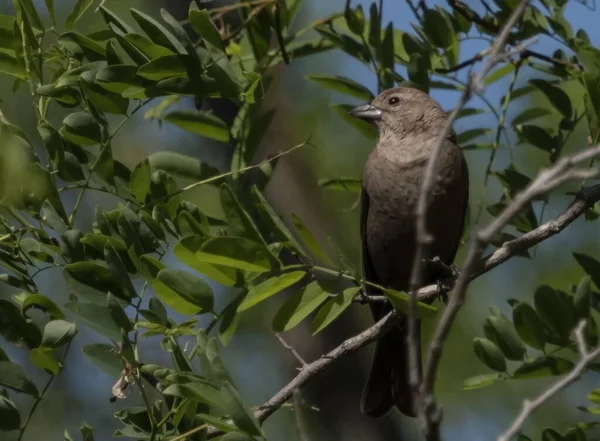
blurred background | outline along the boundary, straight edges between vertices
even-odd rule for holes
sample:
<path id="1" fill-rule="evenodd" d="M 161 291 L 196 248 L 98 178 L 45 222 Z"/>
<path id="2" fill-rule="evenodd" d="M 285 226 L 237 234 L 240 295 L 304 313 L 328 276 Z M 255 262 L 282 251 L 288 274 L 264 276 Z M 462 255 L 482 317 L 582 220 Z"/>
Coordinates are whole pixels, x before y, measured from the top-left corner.
<path id="1" fill-rule="evenodd" d="M 257 161 L 309 139 L 317 148 L 303 148 L 281 159 L 266 192 L 270 202 L 289 224 L 292 211 L 299 214 L 325 247 L 330 236 L 352 263 L 359 264 L 359 247 L 357 194 L 326 190 L 318 186 L 319 178 L 358 177 L 374 143 L 350 127 L 329 107 L 331 103 L 359 104 L 303 79 L 306 73 L 327 73 L 347 76 L 376 91 L 376 78 L 367 68 L 337 50 L 280 66 L 271 71 L 274 82 L 263 102 L 264 110 L 276 109 L 275 119 L 260 149 Z M 465 378 L 488 371 L 476 358 L 471 343 L 474 337 L 482 335 L 482 325 L 489 307 L 496 305 L 510 317 L 509 298 L 531 300 L 536 287 L 543 282 L 565 289 L 584 274 L 571 256 L 572 251 L 587 252 L 598 257 L 600 242 L 597 223 L 588 223 L 582 217 L 558 236 L 544 242 L 532 252 L 533 259 L 515 258 L 475 281 L 444 352 L 437 390 L 444 413 L 443 431 L 446 439 L 488 440 L 495 437 L 519 411 L 521 400 L 548 384 L 552 379 L 514 381 L 478 390 L 462 391 L 461 384 Z M 369 366 L 372 346 L 342 360 L 316 378 L 301 392 L 296 417 L 289 407 L 282 408 L 264 424 L 269 441 L 300 440 L 305 441 L 328 440 L 363 441 L 421 439 L 417 422 L 400 416 L 395 410 L 379 421 L 363 417 L 359 410 L 359 399 Z M 119 424 L 111 415 L 121 407 L 142 404 L 135 390 L 125 401 L 108 402 L 115 379 L 91 364 L 80 351 L 84 345 L 105 340 L 82 326 L 65 363 L 67 368 L 57 377 L 36 412 L 24 437 L 24 441 L 62 439 L 65 428 L 77 439 L 78 429 L 84 421 L 94 428 L 95 440 L 111 439 Z M 287 294 L 281 294 L 247 313 L 230 344 L 222 349 L 222 357 L 249 405 L 264 403 L 297 373 L 297 361 L 272 334 L 270 321 Z M 146 119 L 142 110 L 119 132 L 113 144 L 114 155 L 130 167 L 150 153 L 163 150 L 178 151 L 198 158 L 225 171 L 230 165 L 231 148 Z M 357 306 L 348 309 L 339 321 L 314 338 L 310 336 L 309 321 L 283 336 L 309 362 L 372 323 L 368 308 Z M 587 416 L 575 407 L 586 403 L 586 392 L 598 382 L 597 373 L 590 373 L 584 380 L 553 399 L 526 424 L 525 433 L 534 439 L 548 426 L 561 431 L 572 421 L 585 421 Z M 0 108 L 9 121 L 20 126 L 41 147 L 29 94 L 25 87 L 13 94 L 11 77 L 0 73 Z M 507 130 L 493 168 L 502 171 L 513 159 L 522 173 L 533 177 L 547 158 L 533 147 L 516 145 L 516 136 Z M 127 9 L 133 6 L 158 19 L 161 6 L 179 18 L 184 18 L 190 2 L 185 0 L 104 0 L 104 4 L 131 24 Z M 570 1 L 566 16 L 576 30 L 583 27 L 596 47 L 600 41 L 599 14 L 591 5 Z M 482 181 L 490 150 L 466 151 L 471 175 L 471 204 L 473 213 L 482 199 Z M 344 0 L 305 0 L 295 24 L 297 28 L 344 8 Z M 70 294 L 59 269 L 44 272 L 36 282 L 56 303 L 63 303 Z M 415 19 L 405 1 L 384 1 L 384 22 L 392 20 L 396 28 L 411 32 L 410 22 Z M 112 207 L 116 201 L 98 193 L 87 192 L 77 226 L 84 231 L 91 230 L 93 206 Z M 186 195 L 203 210 L 217 217 L 221 214 L 217 193 L 206 187 Z M 142 341 L 139 354 L 144 363 L 168 364 L 167 355 L 158 349 L 159 336 Z M 460 120 L 454 125 L 457 133 L 476 127 L 496 127 L 496 118 L 489 112 L 474 118 Z M 546 221 L 562 211 L 572 199 L 562 190 L 552 195 L 542 217 Z M 510 74 L 487 89 L 484 96 L 498 111 L 510 79 Z M 104 22 L 92 7 L 77 27 L 85 34 L 104 27 Z M 489 46 L 486 41 L 474 39 L 461 43 L 461 61 Z M 452 110 L 459 93 L 435 89 L 430 92 L 447 110 Z M 531 94 L 510 105 L 508 121 L 534 99 L 547 106 L 544 97 Z M 571 137 L 567 153 L 586 145 L 585 121 Z M 58 23 L 63 22 L 76 1 L 54 0 Z M 27 354 L 0 341 L 12 360 L 28 367 Z M 534 50 L 551 55 L 557 43 L 543 38 L 535 46 Z M 488 204 L 499 201 L 500 189 L 492 177 L 486 198 Z M 34 367 L 26 370 L 40 388 L 48 376 Z M 213 286 L 220 306 L 232 295 L 220 286 Z M 539 78 L 542 74 L 525 69 L 518 79 L 517 88 L 533 74 Z M 13 15 L 12 1 L 0 1 L 0 13 Z M 23 415 L 31 405 L 30 398 L 16 397 Z M 0 432 L 1 441 L 17 440 L 17 432 Z M 424 345 L 428 340 L 435 319 L 425 322 Z M 67 209 L 73 206 L 77 192 L 64 195 Z M 183 267 L 175 258 L 165 259 L 167 267 Z M 484 107 L 480 97 L 474 97 L 468 107 Z M 479 2 L 466 1 L 476 12 L 483 9 Z M 41 15 L 46 14 L 43 0 L 36 0 Z M 482 138 L 480 142 L 492 142 L 494 132 Z M 0 297 L 8 297 L 10 292 L 1 286 Z M 457 74 L 458 81 L 465 80 L 466 70 Z M 461 264 L 464 248 L 455 262 Z M 582 102 L 573 102 L 575 108 L 582 108 Z M 551 118 L 543 123 L 556 124 Z M 193 107 L 193 101 L 181 105 Z"/>

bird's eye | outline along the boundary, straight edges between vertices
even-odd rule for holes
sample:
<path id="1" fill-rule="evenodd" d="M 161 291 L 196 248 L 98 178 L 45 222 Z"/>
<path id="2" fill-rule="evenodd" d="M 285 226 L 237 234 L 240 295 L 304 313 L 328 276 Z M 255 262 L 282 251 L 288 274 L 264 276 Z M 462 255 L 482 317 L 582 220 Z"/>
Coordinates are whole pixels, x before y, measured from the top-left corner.
<path id="1" fill-rule="evenodd" d="M 401 101 L 399 97 L 395 96 L 392 96 L 388 101 L 389 104 L 392 105 L 396 105 Z"/>

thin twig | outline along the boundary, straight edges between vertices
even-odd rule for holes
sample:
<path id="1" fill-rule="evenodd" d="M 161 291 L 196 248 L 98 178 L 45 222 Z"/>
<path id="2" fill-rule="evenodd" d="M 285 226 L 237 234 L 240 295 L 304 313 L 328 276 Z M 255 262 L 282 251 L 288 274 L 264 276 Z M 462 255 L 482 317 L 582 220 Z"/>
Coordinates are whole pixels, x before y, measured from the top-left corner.
<path id="1" fill-rule="evenodd" d="M 507 431 L 501 434 L 496 441 L 508 441 L 520 431 L 523 424 L 532 413 L 557 393 L 571 384 L 577 381 L 587 366 L 595 360 L 600 354 L 600 346 L 596 347 L 593 351 L 589 352 L 586 347 L 584 337 L 584 332 L 586 324 L 585 320 L 582 320 L 575 329 L 575 338 L 579 349 L 580 357 L 579 361 L 569 374 L 557 381 L 532 400 L 525 400 L 522 404 L 521 410 Z"/>
<path id="2" fill-rule="evenodd" d="M 424 271 L 423 261 L 427 253 L 428 248 L 433 239 L 427 229 L 427 210 L 431 189 L 434 183 L 437 161 L 446 138 L 451 133 L 453 124 L 462 109 L 471 96 L 473 91 L 482 90 L 482 82 L 485 77 L 498 61 L 513 27 L 521 16 L 529 2 L 528 0 L 521 0 L 499 33 L 490 51 L 489 57 L 477 75 L 471 75 L 457 105 L 446 121 L 436 142 L 432 149 L 423 178 L 417 203 L 416 216 L 416 248 L 410 282 L 409 321 L 409 330 L 408 337 L 410 368 L 410 384 L 416 398 L 416 403 L 425 436 L 428 440 L 436 441 L 440 439 L 439 428 L 441 420 L 441 413 L 436 404 L 433 390 L 437 366 L 434 361 L 428 360 L 426 375 L 421 381 L 418 365 L 418 353 L 420 349 L 417 344 L 416 291 L 422 286 Z M 441 321 L 437 329 L 442 326 Z"/>
<path id="3" fill-rule="evenodd" d="M 221 174 L 191 184 L 179 190 L 168 195 L 163 199 L 169 199 L 199 186 L 214 182 L 221 179 L 240 173 L 244 173 L 253 169 L 259 168 L 283 156 L 287 155 L 300 148 L 309 145 L 307 146 L 316 147 L 310 143 L 311 136 L 308 140 L 289 149 L 274 155 L 264 160 L 259 163 Z M 156 200 L 151 203 L 156 204 Z"/>
<path id="4" fill-rule="evenodd" d="M 300 364 L 303 367 L 307 365 L 306 361 L 305 361 L 293 347 L 287 343 L 279 333 L 276 333 L 275 336 L 279 341 L 296 359 Z"/>
<path id="5" fill-rule="evenodd" d="M 51 375 L 42 391 L 36 399 L 30 411 L 25 420 L 18 436 L 17 441 L 21 441 L 30 422 L 39 405 L 52 384 L 54 380 L 59 374 Z M 68 354 L 69 350 L 71 346 L 72 340 L 67 343 L 67 344 L 60 363 L 64 365 L 64 362 Z M 64 366 L 61 371 L 64 370 Z"/>

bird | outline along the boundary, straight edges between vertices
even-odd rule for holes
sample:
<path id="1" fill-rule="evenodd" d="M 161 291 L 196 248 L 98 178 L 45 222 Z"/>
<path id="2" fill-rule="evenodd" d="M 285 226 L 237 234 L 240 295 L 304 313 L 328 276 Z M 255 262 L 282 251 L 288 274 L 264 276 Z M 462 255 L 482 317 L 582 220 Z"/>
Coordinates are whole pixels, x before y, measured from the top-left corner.
<path id="1" fill-rule="evenodd" d="M 352 109 L 350 115 L 376 125 L 379 135 L 377 143 L 368 158 L 362 174 L 360 213 L 361 257 L 364 279 L 375 284 L 400 291 L 408 292 L 416 247 L 416 206 L 427 164 L 448 117 L 438 102 L 422 91 L 408 87 L 398 87 L 383 91 L 369 103 Z M 434 238 L 428 247 L 424 267 L 423 285 L 439 282 L 453 263 L 463 232 L 469 196 L 469 176 L 467 164 L 462 149 L 456 144 L 456 133 L 452 130 L 441 146 L 428 199 L 426 222 L 428 233 Z M 374 419 L 386 415 L 394 405 L 404 415 L 415 417 L 417 413 L 410 381 L 407 316 L 399 312 L 398 324 L 377 341 L 371 367 L 361 399 L 361 413 Z M 373 318 L 377 321 L 393 309 L 389 303 L 370 303 Z M 418 354 L 417 368 L 422 371 L 420 324 L 418 320 L 417 324 Z M 366 295 L 381 294 L 378 289 L 365 284 Z"/>

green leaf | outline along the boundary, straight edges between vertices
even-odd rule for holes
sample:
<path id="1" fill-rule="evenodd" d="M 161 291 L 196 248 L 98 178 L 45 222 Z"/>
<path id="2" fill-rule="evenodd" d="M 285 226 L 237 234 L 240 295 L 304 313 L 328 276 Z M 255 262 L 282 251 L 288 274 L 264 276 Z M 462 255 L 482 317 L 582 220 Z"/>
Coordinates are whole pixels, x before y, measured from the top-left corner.
<path id="1" fill-rule="evenodd" d="M 353 126 L 357 131 L 366 137 L 373 140 L 377 138 L 378 135 L 376 127 L 372 124 L 362 120 L 349 115 L 349 112 L 356 106 L 343 104 L 337 105 L 331 105 L 332 109 L 346 122 Z"/>
<path id="2" fill-rule="evenodd" d="M 571 332 L 575 324 L 574 319 L 573 299 L 564 293 L 558 291 L 547 285 L 542 285 L 537 288 L 534 295 L 534 303 L 538 314 L 541 319 L 556 336 L 564 341 L 568 341 Z"/>
<path id="3" fill-rule="evenodd" d="M 71 29 L 89 8 L 94 2 L 94 0 L 77 0 L 77 1 L 67 18 L 65 25 L 67 29 Z"/>
<path id="4" fill-rule="evenodd" d="M 334 75 L 316 74 L 306 74 L 305 79 L 315 82 L 327 88 L 343 94 L 351 96 L 363 101 L 371 101 L 374 97 L 368 88 L 346 77 Z"/>
<path id="5" fill-rule="evenodd" d="M 488 86 L 498 81 L 514 71 L 515 65 L 511 63 L 506 63 L 505 65 L 500 67 L 495 70 L 484 79 L 484 85 Z"/>
<path id="6" fill-rule="evenodd" d="M 543 430 L 542 435 L 542 441 L 564 441 L 564 439 L 556 430 L 549 428 L 547 428 Z"/>
<path id="7" fill-rule="evenodd" d="M 258 188 L 254 185 L 252 188 L 252 196 L 262 219 L 268 227 L 268 229 L 276 238 L 280 242 L 289 247 L 293 248 L 295 252 L 302 256 L 306 256 L 306 254 L 297 240 L 287 227 L 284 222 L 271 206 Z"/>
<path id="8" fill-rule="evenodd" d="M 360 192 L 362 180 L 354 178 L 345 178 L 342 177 L 338 178 L 322 178 L 318 180 L 318 185 L 329 190 L 338 191 L 353 192 L 357 193 Z"/>
<path id="9" fill-rule="evenodd" d="M 100 61 L 104 61 L 106 57 L 106 48 L 98 42 L 90 38 L 75 32 L 66 32 L 58 37 L 58 43 L 70 52 L 77 60 L 86 60 L 91 62 Z"/>
<path id="10" fill-rule="evenodd" d="M 551 376 L 560 375 L 571 371 L 574 366 L 572 362 L 562 358 L 542 356 L 533 360 L 529 360 L 517 368 L 513 374 L 513 378 L 521 379 Z"/>
<path id="11" fill-rule="evenodd" d="M 7 431 L 19 430 L 21 426 L 21 418 L 19 412 L 17 408 L 14 404 L 4 393 L 0 392 L 0 430 Z"/>
<path id="12" fill-rule="evenodd" d="M 9 361 L 0 361 L 0 385 L 8 388 L 37 398 L 39 395 L 38 391 L 34 383 L 29 380 L 26 373 L 20 365 Z"/>
<path id="13" fill-rule="evenodd" d="M 96 75 L 96 80 L 97 84 L 108 91 L 120 94 L 129 89 L 136 87 L 144 87 L 144 80 L 140 77 L 137 76 L 137 66 L 127 65 L 112 65 L 98 71 Z"/>
<path id="14" fill-rule="evenodd" d="M 311 325 L 311 329 L 312 335 L 314 335 L 322 330 L 330 324 L 346 309 L 351 305 L 353 299 L 360 290 L 360 287 L 353 287 L 345 290 L 336 296 L 331 298 L 320 308 Z"/>
<path id="15" fill-rule="evenodd" d="M 220 408 L 221 409 L 225 409 L 226 405 L 224 402 L 220 392 L 217 388 L 207 382 L 201 381 L 197 381 L 184 384 L 174 384 L 167 387 L 164 391 L 164 395 L 178 396 L 179 397 L 186 398 Z"/>
<path id="16" fill-rule="evenodd" d="M 115 295 L 128 301 L 136 296 L 136 292 L 130 279 L 126 268 L 119 254 L 111 242 L 107 241 L 104 247 L 104 257 L 108 265 L 109 270 L 114 280 L 116 281 L 120 288 L 119 292 L 115 293 Z"/>
<path id="17" fill-rule="evenodd" d="M 363 10 L 362 5 L 358 5 L 354 11 L 350 6 L 348 2 L 344 12 L 344 17 L 348 28 L 352 32 L 357 35 L 362 36 L 364 32 L 365 26 L 365 19 Z"/>
<path id="18" fill-rule="evenodd" d="M 548 99 L 554 108 L 564 115 L 565 117 L 570 119 L 573 115 L 573 109 L 570 98 L 563 90 L 547 81 L 539 79 L 529 80 L 529 83 L 538 88 Z"/>
<path id="19" fill-rule="evenodd" d="M 103 371 L 116 378 L 120 377 L 123 370 L 123 363 L 118 355 L 115 347 L 107 344 L 95 343 L 97 344 L 90 344 L 83 347 L 83 353 L 89 360 Z"/>
<path id="20" fill-rule="evenodd" d="M 444 49 L 448 48 L 456 41 L 456 35 L 452 27 L 452 23 L 438 10 L 427 8 L 423 15 L 423 30 L 436 47 Z"/>
<path id="21" fill-rule="evenodd" d="M 217 282 L 227 286 L 235 286 L 237 279 L 237 271 L 233 268 L 225 266 L 210 264 L 196 258 L 196 252 L 200 251 L 206 239 L 196 235 L 182 238 L 180 242 L 174 247 L 174 253 L 177 258 L 186 265 L 193 269 Z"/>
<path id="22" fill-rule="evenodd" d="M 326 263 L 330 265 L 334 265 L 333 262 L 320 246 L 313 235 L 310 231 L 304 224 L 300 218 L 294 213 L 292 213 L 292 218 L 295 228 L 303 242 L 317 258 Z"/>
<path id="23" fill-rule="evenodd" d="M 273 320 L 273 328 L 275 332 L 285 332 L 295 327 L 315 310 L 328 298 L 330 294 L 322 289 L 318 282 L 314 281 L 309 284 L 304 288 L 296 292 L 287 299 L 278 311 Z"/>
<path id="24" fill-rule="evenodd" d="M 494 373 L 488 374 L 479 375 L 468 378 L 463 382 L 462 386 L 463 390 L 472 390 L 486 387 L 491 385 L 497 381 L 502 380 L 502 374 L 498 373 Z"/>
<path id="25" fill-rule="evenodd" d="M 165 121 L 175 125 L 189 132 L 204 136 L 208 138 L 223 142 L 228 142 L 230 137 L 228 128 L 224 121 L 208 113 L 194 110 L 176 110 L 166 114 L 161 118 Z"/>
<path id="26" fill-rule="evenodd" d="M 478 108 L 463 108 L 459 113 L 457 119 L 463 118 L 466 117 L 478 115 L 482 114 L 487 113 L 485 110 Z"/>
<path id="27" fill-rule="evenodd" d="M 492 132 L 492 130 L 488 128 L 477 128 L 475 129 L 471 129 L 459 134 L 457 137 L 457 144 L 462 145 L 478 137 L 488 134 Z"/>
<path id="28" fill-rule="evenodd" d="M 102 15 L 107 25 L 112 25 L 121 32 L 125 34 L 133 32 L 132 28 L 126 23 L 116 14 L 110 10 L 103 4 L 101 3 L 98 8 Z"/>
<path id="29" fill-rule="evenodd" d="M 587 276 L 581 279 L 577 287 L 573 302 L 574 304 L 574 312 L 576 321 L 583 319 L 589 320 L 591 304 L 591 278 Z"/>
<path id="30" fill-rule="evenodd" d="M 187 71 L 184 57 L 180 54 L 170 54 L 153 59 L 147 63 L 139 67 L 137 74 L 142 77 L 152 81 L 159 81 L 166 78 L 187 76 Z"/>
<path id="31" fill-rule="evenodd" d="M 516 127 L 518 134 L 522 136 L 526 142 L 547 152 L 550 152 L 554 147 L 556 143 L 553 138 L 548 132 L 547 130 L 537 126 L 531 125 L 524 125 L 522 126 L 518 126 Z"/>
<path id="32" fill-rule="evenodd" d="M 389 289 L 385 289 L 384 293 L 388 299 L 392 304 L 396 310 L 408 313 L 409 309 L 410 298 L 408 294 L 401 292 Z M 422 302 L 417 302 L 417 318 L 430 317 L 437 313 L 437 309 L 430 305 L 426 304 Z"/>
<path id="33" fill-rule="evenodd" d="M 89 146 L 98 144 L 102 142 L 101 129 L 97 121 L 87 112 L 74 112 L 76 113 L 71 113 L 63 120 L 63 124 L 60 130 L 61 135 L 70 141 L 81 146 Z"/>
<path id="34" fill-rule="evenodd" d="M 107 296 L 107 306 L 110 312 L 111 317 L 116 325 L 127 333 L 133 330 L 133 327 L 131 322 L 121 305 L 112 294 L 109 293 Z"/>
<path id="35" fill-rule="evenodd" d="M 15 57 L 8 53 L 0 52 L 0 72 L 6 73 L 13 76 L 24 80 L 27 79 L 27 73 L 25 67 L 22 62 Z"/>
<path id="36" fill-rule="evenodd" d="M 204 40 L 216 48 L 223 50 L 223 43 L 220 34 L 212 20 L 209 11 L 205 9 L 198 10 L 191 7 L 194 3 L 190 3 L 189 20 L 193 30 Z"/>
<path id="37" fill-rule="evenodd" d="M 29 356 L 30 362 L 37 367 L 49 371 L 53 375 L 57 375 L 60 370 L 60 365 L 54 354 L 53 349 L 45 347 L 35 348 L 30 351 Z"/>
<path id="38" fill-rule="evenodd" d="M 220 186 L 220 199 L 223 211 L 228 222 L 232 235 L 243 237 L 248 239 L 254 242 L 259 243 L 266 247 L 267 244 L 252 219 L 242 206 L 229 186 L 225 183 Z"/>
<path id="39" fill-rule="evenodd" d="M 135 33 L 126 33 L 123 38 L 126 42 L 132 46 L 135 50 L 143 55 L 145 59 L 150 60 L 166 55 L 173 54 L 173 51 L 163 46 L 155 44 L 143 36 L 139 34 Z M 121 38 L 119 41 L 122 44 Z"/>
<path id="40" fill-rule="evenodd" d="M 112 272 L 107 267 L 91 262 L 79 262 L 65 265 L 64 273 L 73 281 L 88 288 L 92 291 L 105 295 L 110 292 L 120 298 L 126 299 L 130 297 L 122 293 L 119 281 L 114 279 Z"/>
<path id="41" fill-rule="evenodd" d="M 163 170 L 172 175 L 194 180 L 199 181 L 207 179 L 218 174 L 218 170 L 201 161 L 194 157 L 171 151 L 160 151 L 151 154 L 148 158 L 151 168 L 155 170 Z"/>
<path id="42" fill-rule="evenodd" d="M 129 100 L 116 93 L 112 93 L 107 91 L 102 87 L 96 83 L 96 71 L 90 70 L 81 74 L 80 80 L 80 84 L 82 91 L 87 98 L 98 110 L 109 113 L 124 115 L 128 112 Z"/>
<path id="43" fill-rule="evenodd" d="M 195 253 L 195 258 L 201 262 L 209 263 L 254 272 L 266 272 L 271 270 L 271 260 L 267 249 L 262 245 L 243 238 L 230 236 L 210 238 L 202 244 L 200 250 Z"/>
<path id="44" fill-rule="evenodd" d="M 13 343 L 19 343 L 24 342 L 29 349 L 40 346 L 42 336 L 38 327 L 33 323 L 26 321 L 21 312 L 16 304 L 6 299 L 0 299 L 0 333 L 6 341 Z"/>
<path id="45" fill-rule="evenodd" d="M 513 322 L 517 332 L 522 340 L 524 342 L 533 348 L 543 350 L 545 347 L 545 334 L 544 325 L 534 308 L 527 303 L 516 302 L 513 306 Z"/>
<path id="46" fill-rule="evenodd" d="M 77 331 L 75 324 L 62 320 L 55 320 L 48 322 L 45 326 L 41 345 L 50 348 L 56 348 L 62 346 L 72 340 L 72 338 L 76 335 Z"/>
<path id="47" fill-rule="evenodd" d="M 486 337 L 499 347 L 506 358 L 510 360 L 522 360 L 525 354 L 525 350 L 517 333 L 513 325 L 503 316 L 489 316 L 484 323 L 484 332 Z"/>
<path id="48" fill-rule="evenodd" d="M 600 389 L 593 389 L 588 395 L 588 400 L 589 400 L 596 404 L 600 404 Z"/>
<path id="49" fill-rule="evenodd" d="M 120 342 L 121 338 L 121 331 L 119 326 L 113 320 L 109 309 L 107 306 L 91 303 L 71 302 L 64 305 L 65 309 L 66 309 L 75 315 L 77 319 L 82 321 L 87 326 L 94 331 L 114 341 Z"/>
<path id="50" fill-rule="evenodd" d="M 240 394 L 227 380 L 221 388 L 221 397 L 225 406 L 225 409 L 237 427 L 243 431 L 253 436 L 264 436 L 259 423 L 253 413 L 244 402 Z"/>
<path id="51" fill-rule="evenodd" d="M 295 272 L 286 273 L 282 275 L 268 279 L 251 288 L 240 305 L 238 306 L 237 311 L 240 312 L 247 310 L 264 300 L 274 295 L 291 286 L 301 280 L 306 274 L 304 271 L 293 271 Z"/>
<path id="52" fill-rule="evenodd" d="M 590 277 L 596 286 L 596 287 L 600 289 L 600 261 L 586 254 L 578 253 L 573 253 L 573 256 L 578 263 L 582 268 Z"/>
<path id="53" fill-rule="evenodd" d="M 577 427 L 572 427 L 565 432 L 564 436 L 564 440 L 567 441 L 587 441 L 587 438 L 584 432 L 581 428 Z"/>
<path id="54" fill-rule="evenodd" d="M 27 311 L 32 308 L 38 309 L 46 313 L 48 313 L 53 320 L 60 319 L 64 319 L 64 314 L 56 304 L 50 299 L 42 295 L 36 293 L 28 295 L 23 301 L 21 308 L 21 312 L 25 317 Z"/>
<path id="55" fill-rule="evenodd" d="M 523 124 L 531 121 L 532 120 L 553 114 L 552 110 L 546 108 L 536 107 L 532 107 L 534 108 L 529 108 L 525 110 L 518 115 L 513 118 L 512 125 L 514 126 Z"/>
<path id="56" fill-rule="evenodd" d="M 475 353 L 481 362 L 491 369 L 497 371 L 502 372 L 506 372 L 506 361 L 500 349 L 491 341 L 484 338 L 475 338 L 473 342 Z"/>
<path id="57" fill-rule="evenodd" d="M 154 19 L 138 10 L 131 8 L 131 13 L 133 17 L 139 25 L 142 30 L 146 33 L 153 43 L 170 49 L 177 53 L 185 53 L 185 49 L 179 41 L 162 25 Z"/>
<path id="58" fill-rule="evenodd" d="M 246 103 L 250 104 L 254 104 L 256 102 L 255 91 L 258 86 L 261 82 L 261 76 L 253 72 L 244 72 L 244 74 L 250 81 L 245 92 L 243 94 L 244 99 Z"/>
<path id="59" fill-rule="evenodd" d="M 242 314 L 237 312 L 237 308 L 245 296 L 245 292 L 241 292 L 235 300 L 229 305 L 227 307 L 222 314 L 218 335 L 222 345 L 225 346 L 229 344 L 240 322 Z"/>
<path id="60" fill-rule="evenodd" d="M 145 200 L 150 191 L 151 181 L 151 170 L 148 157 L 137 164 L 132 172 L 130 182 L 130 190 L 135 199 L 140 203 L 144 203 Z"/>
<path id="61" fill-rule="evenodd" d="M 201 279 L 181 270 L 167 269 L 163 269 L 158 273 L 157 280 L 153 283 L 153 287 L 161 299 L 176 311 L 185 314 L 213 311 L 213 295 L 212 290 L 208 284 Z"/>
<path id="62" fill-rule="evenodd" d="M 226 422 L 227 418 L 223 419 L 217 418 L 217 417 L 201 413 L 197 413 L 195 417 L 195 421 L 199 421 L 203 423 L 207 423 L 214 427 L 227 433 L 232 432 L 244 436 L 244 440 L 253 441 L 255 440 L 248 436 L 238 432 L 238 428 Z M 221 437 L 221 441 L 225 438 Z"/>

